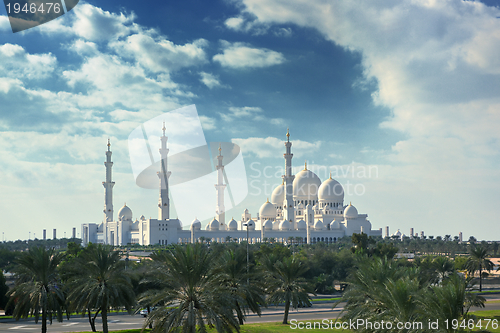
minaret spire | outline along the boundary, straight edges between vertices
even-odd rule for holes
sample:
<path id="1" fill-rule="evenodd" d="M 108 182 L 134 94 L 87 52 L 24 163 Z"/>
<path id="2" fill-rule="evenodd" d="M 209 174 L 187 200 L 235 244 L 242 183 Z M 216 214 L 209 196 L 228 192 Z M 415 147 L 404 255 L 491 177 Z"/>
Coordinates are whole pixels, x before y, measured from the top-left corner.
<path id="1" fill-rule="evenodd" d="M 219 230 L 226 230 L 225 217 L 224 194 L 224 191 L 227 185 L 225 185 L 223 181 L 224 179 L 223 177 L 224 167 L 222 163 L 223 159 L 221 152 L 221 145 L 219 145 L 219 155 L 217 156 L 218 164 L 216 167 L 218 180 L 217 184 L 215 184 L 217 201 L 216 206 L 216 212 L 217 216 L 216 217 L 219 222 Z"/>
<path id="2" fill-rule="evenodd" d="M 296 228 L 294 209 L 293 194 L 293 185 L 294 175 L 292 175 L 292 159 L 293 155 L 291 152 L 291 148 L 292 144 L 289 139 L 290 136 L 289 129 L 287 129 L 287 140 L 284 144 L 286 148 L 286 151 L 284 155 L 285 161 L 285 175 L 283 175 L 284 182 L 285 186 L 285 197 L 283 211 L 283 220 L 289 220 L 292 225 L 292 230 L 295 230 Z"/>
<path id="3" fill-rule="evenodd" d="M 102 183 L 105 190 L 105 194 L 104 211 L 103 209 L 104 217 L 104 225 L 103 227 L 104 243 L 107 244 L 107 222 L 113 222 L 113 195 L 112 193 L 115 182 L 112 181 L 112 167 L 113 163 L 111 160 L 112 153 L 110 149 L 111 143 L 110 145 L 110 140 L 108 137 L 107 150 L 105 154 L 106 156 L 106 160 L 104 163 L 106 170 L 106 181 Z"/>
<path id="4" fill-rule="evenodd" d="M 158 206 L 159 208 L 159 220 L 169 220 L 169 188 L 168 181 L 171 173 L 168 169 L 167 157 L 168 155 L 169 149 L 167 149 L 167 142 L 168 138 L 165 134 L 166 129 L 164 121 L 162 129 L 163 133 L 161 139 L 161 147 L 159 150 L 161 157 L 161 167 L 160 172 L 157 173 L 160 180 L 160 193 Z"/>

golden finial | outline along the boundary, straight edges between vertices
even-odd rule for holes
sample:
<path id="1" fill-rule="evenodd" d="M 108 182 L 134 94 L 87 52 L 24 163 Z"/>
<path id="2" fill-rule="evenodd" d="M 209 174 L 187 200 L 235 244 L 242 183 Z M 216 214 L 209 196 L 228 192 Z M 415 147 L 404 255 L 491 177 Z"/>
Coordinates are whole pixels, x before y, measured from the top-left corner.
<path id="1" fill-rule="evenodd" d="M 165 131 L 166 130 L 165 123 L 164 121 L 163 124 L 162 130 Z"/>
<path id="2" fill-rule="evenodd" d="M 352 206 L 351 201 L 349 205 L 350 206 Z"/>
<path id="3" fill-rule="evenodd" d="M 307 159 L 305 162 L 304 171 L 308 170 L 307 169 Z"/>
<path id="4" fill-rule="evenodd" d="M 284 176 L 282 179 L 282 185 L 284 185 Z"/>
<path id="5" fill-rule="evenodd" d="M 268 197 L 266 203 L 269 203 L 269 199 Z"/>
<path id="6" fill-rule="evenodd" d="M 221 155 L 221 142 L 219 145 L 219 150 L 218 148 L 219 152 L 219 155 Z"/>
<path id="7" fill-rule="evenodd" d="M 330 175 L 329 179 L 332 179 L 331 171 L 330 170 Z"/>
<path id="8" fill-rule="evenodd" d="M 110 140 L 108 137 L 108 144 L 107 142 L 108 151 L 110 151 Z"/>
<path id="9" fill-rule="evenodd" d="M 286 135 L 288 139 L 290 135 L 289 132 L 289 128 L 287 128 L 287 134 Z"/>

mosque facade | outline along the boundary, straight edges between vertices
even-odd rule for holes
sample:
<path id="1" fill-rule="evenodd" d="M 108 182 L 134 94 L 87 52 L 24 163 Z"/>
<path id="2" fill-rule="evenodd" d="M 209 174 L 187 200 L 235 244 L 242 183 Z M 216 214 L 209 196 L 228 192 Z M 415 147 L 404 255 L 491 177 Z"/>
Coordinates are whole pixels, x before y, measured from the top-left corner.
<path id="1" fill-rule="evenodd" d="M 106 155 L 106 180 L 103 184 L 105 191 L 104 215 L 102 223 L 82 223 L 82 242 L 84 246 L 90 242 L 117 245 L 138 244 L 142 245 L 187 243 L 207 240 L 220 242 L 248 240 L 253 243 L 271 240 L 287 243 L 292 237 L 294 242 L 313 243 L 321 242 L 332 243 L 343 237 L 362 232 L 370 236 L 382 236 L 382 229 L 372 230 L 371 222 L 367 218 L 367 214 L 360 214 L 352 204 L 344 205 L 344 191 L 342 185 L 331 177 L 322 182 L 319 177 L 305 166 L 303 170 L 294 175 L 292 171 L 292 144 L 288 131 L 285 143 L 285 173 L 282 177 L 282 184 L 275 188 L 271 196 L 260 208 L 258 213 L 254 218 L 246 208 L 239 221 L 232 219 L 226 223 L 224 203 L 224 168 L 221 148 L 217 157 L 217 173 L 215 218 L 203 228 L 200 221 L 196 219 L 191 223 L 189 229 L 183 229 L 181 221 L 170 218 L 169 179 L 167 138 L 164 125 L 161 139 L 161 169 L 158 173 L 160 189 L 158 207 L 158 219 L 147 219 L 143 216 L 133 221 L 132 209 L 125 205 L 118 211 L 117 219 L 113 220 L 113 191 L 111 151 L 109 140 Z"/>

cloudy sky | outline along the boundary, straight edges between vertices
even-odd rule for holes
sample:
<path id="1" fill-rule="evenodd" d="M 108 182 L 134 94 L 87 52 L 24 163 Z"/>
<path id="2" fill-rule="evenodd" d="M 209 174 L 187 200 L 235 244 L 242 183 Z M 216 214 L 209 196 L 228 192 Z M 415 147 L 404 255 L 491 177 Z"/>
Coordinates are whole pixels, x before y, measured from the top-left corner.
<path id="1" fill-rule="evenodd" d="M 245 207 L 254 215 L 280 179 L 286 130 L 290 128 L 296 171 L 302 170 L 305 159 L 324 181 L 329 171 L 346 189 L 345 204 L 351 202 L 370 219 L 375 229 L 389 226 L 392 233 L 399 229 L 408 235 L 410 227 L 434 236 L 463 232 L 464 237 L 499 240 L 500 186 L 500 9 L 495 6 L 496 1 L 422 0 L 370 0 L 348 1 L 303 0 L 127 1 L 81 1 L 71 12 L 51 22 L 13 35 L 4 7 L 0 8 L 0 190 L 1 231 L 6 240 L 40 238 L 43 230 L 57 228 L 59 237 L 84 223 L 102 221 L 104 164 L 107 137 L 112 141 L 115 214 L 125 201 L 136 216 L 157 217 L 158 191 L 136 187 L 130 161 L 127 138 L 134 129 L 150 119 L 180 107 L 196 104 L 207 142 L 233 142 L 241 147 L 248 177 L 249 196 L 226 215 L 239 219 Z M 215 196 L 205 198 L 215 206 Z"/>

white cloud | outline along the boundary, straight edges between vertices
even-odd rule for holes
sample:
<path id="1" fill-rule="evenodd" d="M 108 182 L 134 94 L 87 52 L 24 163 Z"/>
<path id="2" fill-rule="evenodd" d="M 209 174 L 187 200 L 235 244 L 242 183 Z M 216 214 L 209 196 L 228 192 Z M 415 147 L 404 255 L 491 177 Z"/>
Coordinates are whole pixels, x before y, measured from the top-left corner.
<path id="1" fill-rule="evenodd" d="M 229 28 L 237 31 L 241 29 L 245 21 L 242 17 L 233 17 L 228 19 L 223 23 Z"/>
<path id="2" fill-rule="evenodd" d="M 169 72 L 177 70 L 184 67 L 188 67 L 202 64 L 207 62 L 204 49 L 209 43 L 203 39 L 198 39 L 193 42 L 182 45 L 177 45 L 163 37 L 153 37 L 147 31 L 129 36 L 124 40 L 110 43 L 110 46 L 122 54 L 131 56 L 145 68 L 153 72 Z"/>
<path id="3" fill-rule="evenodd" d="M 283 140 L 273 137 L 262 138 L 254 137 L 248 138 L 235 138 L 230 141 L 240 146 L 243 153 L 246 154 L 252 154 L 259 158 L 270 158 L 268 157 L 282 158 L 283 150 Z M 299 140 L 293 140 L 293 147 L 294 153 L 300 155 L 318 150 L 323 142 L 319 141 L 315 142 L 310 142 Z"/>
<path id="4" fill-rule="evenodd" d="M 204 72 L 200 72 L 200 81 L 204 84 L 210 89 L 217 88 L 215 87 L 230 88 L 226 85 L 223 85 L 219 80 L 219 76 L 210 73 Z"/>
<path id="5" fill-rule="evenodd" d="M 264 110 L 259 107 L 228 107 L 229 112 L 223 113 L 219 113 L 220 117 L 224 122 L 231 123 L 235 121 L 247 121 L 249 120 L 262 122 L 267 121 L 274 125 L 283 125 L 285 121 L 281 118 L 269 118 L 264 115 Z"/>
<path id="6" fill-rule="evenodd" d="M 216 120 L 213 118 L 207 116 L 201 115 L 199 115 L 199 118 L 201 123 L 204 130 L 212 130 L 216 128 Z"/>
<path id="7" fill-rule="evenodd" d="M 104 41 L 126 36 L 132 32 L 137 31 L 138 26 L 132 23 L 136 16 L 133 13 L 127 16 L 127 15 L 123 13 L 117 14 L 102 10 L 103 9 L 87 4 L 80 4 L 72 10 L 72 11 L 76 17 L 72 26 L 73 33 L 90 41 Z"/>
<path id="8" fill-rule="evenodd" d="M 57 64 L 56 58 L 51 53 L 39 54 L 31 54 L 26 52 L 22 46 L 7 43 L 7 44 L 0 45 L 0 76 L 8 76 L 14 78 L 38 79 L 45 78 L 53 72 Z"/>
<path id="9" fill-rule="evenodd" d="M 257 21 L 243 18 L 241 15 L 237 17 L 232 17 L 228 19 L 224 22 L 225 26 L 230 29 L 235 31 L 249 33 L 256 36 L 266 34 L 268 31 L 268 25 L 262 24 Z"/>
<path id="10" fill-rule="evenodd" d="M 10 19 L 6 16 L 2 16 L 4 15 L 0 16 L 0 31 L 12 31 L 9 20 Z"/>
<path id="11" fill-rule="evenodd" d="M 224 67 L 241 69 L 248 68 L 262 68 L 280 64 L 285 61 L 285 57 L 281 53 L 264 48 L 255 48 L 247 44 L 238 42 L 234 43 L 230 43 L 222 40 L 223 53 L 214 56 L 212 60 L 219 62 Z"/>

